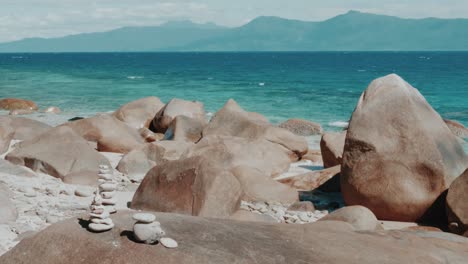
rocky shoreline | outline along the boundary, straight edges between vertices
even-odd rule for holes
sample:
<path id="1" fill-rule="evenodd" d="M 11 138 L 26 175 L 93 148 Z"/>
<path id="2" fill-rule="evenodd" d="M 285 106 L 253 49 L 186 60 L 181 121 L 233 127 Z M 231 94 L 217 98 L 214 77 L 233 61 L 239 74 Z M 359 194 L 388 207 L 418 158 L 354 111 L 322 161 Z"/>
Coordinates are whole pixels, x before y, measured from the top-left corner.
<path id="1" fill-rule="evenodd" d="M 208 120 L 202 102 L 173 99 L 165 104 L 156 97 L 150 97 L 131 102 L 113 112 L 75 120 L 54 126 L 20 116 L 40 109 L 34 102 L 20 99 L 0 99 L 0 108 L 10 111 L 10 115 L 0 116 L 0 199 L 0 263 L 63 263 L 82 263 L 75 257 L 82 255 L 84 259 L 100 258 L 92 247 L 108 250 L 110 243 L 126 251 L 136 251 L 126 256 L 113 251 L 102 263 L 149 263 L 156 256 L 167 263 L 194 263 L 190 258 L 206 263 L 305 263 L 317 261 L 329 263 L 375 263 L 381 253 L 380 263 L 464 263 L 468 257 L 468 215 L 467 200 L 468 157 L 460 143 L 468 134 L 468 130 L 455 121 L 444 120 L 432 108 L 418 91 L 396 75 L 390 75 L 373 81 L 362 95 L 346 129 L 342 132 L 324 132 L 320 125 L 307 120 L 291 119 L 279 125 L 273 125 L 261 114 L 246 111 L 232 99 Z M 157 212 L 169 227 L 169 235 L 177 240 L 179 247 L 168 253 L 162 248 L 149 252 L 151 245 L 138 244 L 126 228 L 131 225 L 129 214 L 139 211 Z M 106 217 L 105 233 L 95 233 L 87 231 L 91 202 L 95 219 L 102 213 L 101 199 L 112 200 L 112 207 L 117 213 Z M 101 197 L 96 191 L 99 181 L 110 180 L 110 170 L 114 186 Z M 307 136 L 321 137 L 320 149 L 311 149 Z M 60 116 L 60 108 L 48 107 L 43 114 Z M 72 247 L 62 244 L 73 237 L 81 241 Z M 223 232 L 232 233 L 232 244 L 223 236 Z M 145 256 L 138 259 L 128 257 L 139 252 Z M 317 252 L 320 243 L 328 244 L 327 248 Z M 52 247 L 60 248 L 61 254 L 51 252 Z M 187 237 L 188 233 L 199 236 L 199 240 Z M 260 242 L 260 237 L 278 240 Z M 408 240 L 414 248 L 407 251 Z M 93 220 L 94 227 L 103 221 Z M 233 250 L 238 250 L 240 255 L 231 254 Z M 399 254 L 399 258 L 391 258 L 392 254 Z M 348 244 L 355 243 L 354 251 Z M 276 256 L 263 256 L 275 252 Z M 244 248 L 253 243 L 256 247 Z"/>

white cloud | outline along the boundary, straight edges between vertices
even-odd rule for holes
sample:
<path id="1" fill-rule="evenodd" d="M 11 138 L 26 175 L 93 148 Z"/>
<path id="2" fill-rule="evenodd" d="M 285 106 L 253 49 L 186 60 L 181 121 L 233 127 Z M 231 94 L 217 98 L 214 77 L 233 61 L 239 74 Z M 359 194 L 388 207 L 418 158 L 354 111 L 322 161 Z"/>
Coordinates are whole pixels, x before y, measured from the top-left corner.
<path id="1" fill-rule="evenodd" d="M 245 23 L 261 15 L 269 15 L 313 21 L 323 20 L 345 12 L 351 9 L 375 13 L 417 18 L 433 16 L 438 17 L 468 17 L 468 0 L 411 0 L 384 0 L 262 0 L 168 0 L 0 0 L 0 42 L 19 39 L 27 37 L 53 37 L 84 32 L 103 31 L 125 26 L 157 25 L 170 20 L 176 20 L 189 19 L 196 22 L 214 22 L 222 25 L 237 26 Z"/>

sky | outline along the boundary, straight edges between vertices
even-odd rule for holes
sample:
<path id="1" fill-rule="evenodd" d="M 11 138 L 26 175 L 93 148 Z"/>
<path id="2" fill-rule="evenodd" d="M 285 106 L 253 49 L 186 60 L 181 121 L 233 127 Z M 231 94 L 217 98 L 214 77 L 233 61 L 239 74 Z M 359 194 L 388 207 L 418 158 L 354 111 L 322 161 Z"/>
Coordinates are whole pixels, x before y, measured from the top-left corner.
<path id="1" fill-rule="evenodd" d="M 258 16 L 272 16 L 309 21 L 321 21 L 345 13 L 350 10 L 410 18 L 438 17 L 445 18 L 468 18 L 468 0 L 184 0 L 35 0 L 0 0 L 0 42 L 4 42 L 31 37 L 55 37 L 88 32 L 105 31 L 125 26 L 148 26 L 159 25 L 167 21 L 190 20 L 200 23 L 213 22 L 217 24 L 232 27 L 239 26 L 247 23 Z"/>

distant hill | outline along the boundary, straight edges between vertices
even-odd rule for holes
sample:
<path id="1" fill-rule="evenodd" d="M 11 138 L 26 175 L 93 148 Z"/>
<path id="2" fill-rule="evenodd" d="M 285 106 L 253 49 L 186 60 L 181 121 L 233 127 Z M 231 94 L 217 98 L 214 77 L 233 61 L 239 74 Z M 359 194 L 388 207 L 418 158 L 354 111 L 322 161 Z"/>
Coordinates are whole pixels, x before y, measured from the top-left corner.
<path id="1" fill-rule="evenodd" d="M 271 17 L 260 17 L 243 26 L 235 28 L 221 27 L 211 23 L 207 24 L 196 24 L 189 21 L 171 22 L 156 27 L 127 27 L 105 32 L 82 34 L 50 39 L 35 38 L 0 44 L 0 52 L 93 52 L 144 51 L 421 51 L 434 50 L 447 51 L 468 50 L 468 19 L 440 19 L 436 18 L 418 19 L 404 19 L 396 17 L 363 13 L 355 11 L 351 11 L 347 13 L 322 22 L 308 22 Z"/>

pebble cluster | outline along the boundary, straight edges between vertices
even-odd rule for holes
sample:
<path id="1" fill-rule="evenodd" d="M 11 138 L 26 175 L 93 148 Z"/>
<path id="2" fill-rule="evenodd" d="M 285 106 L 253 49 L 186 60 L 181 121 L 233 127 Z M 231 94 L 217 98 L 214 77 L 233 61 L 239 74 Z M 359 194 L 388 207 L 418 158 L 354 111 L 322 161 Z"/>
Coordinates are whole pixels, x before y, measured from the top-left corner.
<path id="1" fill-rule="evenodd" d="M 138 213 L 133 215 L 133 218 L 136 222 L 133 227 L 134 237 L 137 241 L 142 242 L 148 244 L 153 244 L 159 242 L 167 248 L 176 248 L 179 244 L 174 240 L 165 236 L 165 231 L 161 227 L 160 222 L 156 221 L 156 217 L 152 214 L 146 213 Z"/>
<path id="2" fill-rule="evenodd" d="M 290 205 L 284 205 L 280 203 L 274 202 L 251 202 L 241 201 L 241 209 L 249 211 L 255 213 L 268 215 L 275 219 L 278 223 L 297 224 L 301 224 L 312 223 L 317 221 L 328 214 L 328 211 L 324 210 L 324 211 L 317 210 L 311 211 L 296 211 L 288 210 Z"/>
<path id="3" fill-rule="evenodd" d="M 117 182 L 114 181 L 114 178 L 109 167 L 105 165 L 101 165 L 100 169 L 98 182 L 100 183 L 93 200 L 90 209 L 91 209 L 90 216 L 90 224 L 88 225 L 88 229 L 95 232 L 102 232 L 110 230 L 115 226 L 109 214 L 117 212 L 115 206 L 116 202 L 114 197 L 116 192 L 115 191 L 117 187 Z"/>

